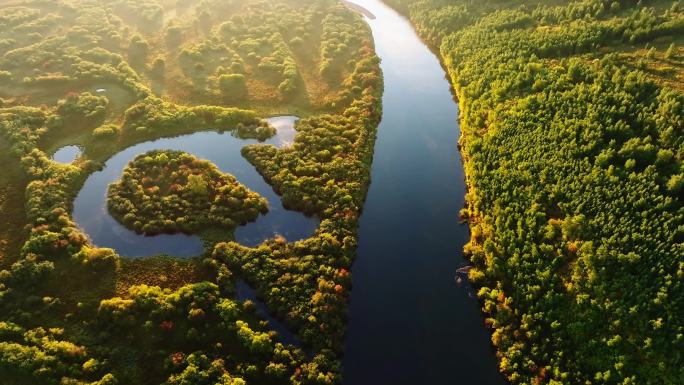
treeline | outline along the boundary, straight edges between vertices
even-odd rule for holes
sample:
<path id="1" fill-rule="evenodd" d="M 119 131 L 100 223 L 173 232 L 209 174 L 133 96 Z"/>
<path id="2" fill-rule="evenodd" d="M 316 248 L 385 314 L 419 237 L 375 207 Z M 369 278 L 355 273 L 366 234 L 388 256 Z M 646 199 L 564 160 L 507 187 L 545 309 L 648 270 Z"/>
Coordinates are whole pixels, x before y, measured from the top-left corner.
<path id="1" fill-rule="evenodd" d="M 327 14 L 321 23 L 322 29 L 319 70 L 322 76 L 331 81 L 335 81 L 339 79 L 340 70 L 344 68 L 344 64 L 350 57 L 350 53 L 359 43 L 358 35 L 354 33 L 356 29 L 363 28 L 362 21 L 352 15 L 342 7 L 339 7 L 332 12 Z"/>
<path id="2" fill-rule="evenodd" d="M 125 111 L 121 138 L 122 142 L 138 142 L 145 139 L 176 135 L 204 130 L 233 131 L 241 138 L 251 138 L 263 141 L 275 134 L 275 129 L 264 120 L 258 117 L 254 111 L 235 108 L 209 105 L 202 105 L 189 107 L 172 103 L 159 98 L 150 97 L 139 103 L 133 105 Z"/>
<path id="3" fill-rule="evenodd" d="M 683 72 L 682 53 L 674 42 L 682 32 L 684 10 L 677 1 L 631 2 L 589 0 L 554 6 L 534 2 L 524 5 L 493 1 L 477 3 L 427 1 L 392 1 L 408 13 L 420 32 L 438 48 L 458 95 L 461 109 L 462 148 L 469 187 L 464 215 L 471 222 L 472 238 L 465 250 L 475 268 L 470 273 L 471 280 L 480 287 L 479 295 L 502 371 L 513 384 L 674 384 L 684 382 L 684 247 L 683 168 L 684 146 L 684 95 L 647 69 L 665 64 Z M 642 67 L 636 69 L 628 59 L 641 49 Z"/>

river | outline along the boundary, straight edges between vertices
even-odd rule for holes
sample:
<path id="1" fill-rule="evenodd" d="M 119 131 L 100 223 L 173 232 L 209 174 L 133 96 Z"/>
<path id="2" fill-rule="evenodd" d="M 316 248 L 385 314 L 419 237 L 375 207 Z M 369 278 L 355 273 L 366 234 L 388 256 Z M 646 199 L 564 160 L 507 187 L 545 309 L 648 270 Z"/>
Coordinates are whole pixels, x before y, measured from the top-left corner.
<path id="1" fill-rule="evenodd" d="M 485 385 L 505 383 L 498 372 L 490 341 L 478 303 L 454 283 L 455 269 L 466 264 L 461 252 L 469 237 L 468 226 L 459 223 L 458 214 L 464 203 L 465 185 L 463 169 L 457 146 L 459 136 L 458 107 L 439 61 L 418 37 L 408 21 L 379 0 L 352 0 L 374 14 L 374 19 L 366 19 L 372 30 L 384 77 L 383 116 L 378 132 L 372 169 L 372 181 L 360 221 L 359 247 L 353 267 L 353 278 L 343 370 L 346 385 L 417 385 Z"/>

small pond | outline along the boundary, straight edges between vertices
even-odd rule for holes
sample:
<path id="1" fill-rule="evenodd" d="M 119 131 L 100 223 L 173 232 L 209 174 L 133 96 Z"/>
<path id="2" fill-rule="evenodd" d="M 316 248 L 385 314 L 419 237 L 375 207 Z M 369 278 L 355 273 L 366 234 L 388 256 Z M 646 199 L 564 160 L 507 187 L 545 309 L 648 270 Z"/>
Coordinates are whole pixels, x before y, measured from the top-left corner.
<path id="1" fill-rule="evenodd" d="M 106 197 L 109 184 L 119 179 L 124 167 L 138 155 L 153 150 L 167 149 L 184 151 L 212 162 L 222 171 L 234 175 L 238 181 L 267 199 L 269 203 L 269 212 L 258 217 L 257 221 L 238 227 L 235 231 L 235 241 L 247 246 L 256 246 L 266 239 L 280 235 L 291 241 L 308 238 L 314 233 L 320 223 L 318 218 L 306 216 L 300 212 L 284 209 L 281 199 L 250 163 L 241 156 L 241 148 L 247 145 L 260 143 L 256 140 L 235 138 L 230 132 L 221 133 L 210 131 L 204 131 L 171 138 L 164 138 L 145 142 L 128 147 L 107 160 L 103 169 L 90 175 L 74 201 L 73 218 L 96 246 L 114 248 L 120 255 L 128 257 L 139 257 L 160 254 L 182 257 L 201 255 L 203 246 L 202 241 L 199 236 L 183 234 L 164 234 L 153 236 L 144 236 L 126 228 L 113 218 L 107 210 Z M 277 129 L 277 134 L 263 143 L 281 147 L 291 143 L 295 133 L 294 124 L 298 118 L 294 116 L 279 116 L 267 120 Z"/>
<path id="2" fill-rule="evenodd" d="M 79 146 L 73 145 L 68 145 L 60 148 L 53 154 L 52 159 L 58 163 L 67 164 L 71 163 L 81 155 L 82 150 Z"/>

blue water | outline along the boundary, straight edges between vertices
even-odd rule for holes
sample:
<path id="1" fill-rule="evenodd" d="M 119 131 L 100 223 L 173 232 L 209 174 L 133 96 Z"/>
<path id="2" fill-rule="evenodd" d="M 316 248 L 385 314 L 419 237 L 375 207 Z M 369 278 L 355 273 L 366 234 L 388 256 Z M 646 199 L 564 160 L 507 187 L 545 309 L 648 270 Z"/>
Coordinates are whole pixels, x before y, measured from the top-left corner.
<path id="1" fill-rule="evenodd" d="M 238 181 L 267 199 L 269 204 L 269 212 L 258 217 L 256 221 L 237 228 L 235 232 L 235 241 L 248 246 L 254 246 L 269 238 L 280 235 L 291 241 L 308 238 L 314 233 L 320 223 L 318 218 L 306 216 L 300 212 L 284 209 L 280 198 L 252 165 L 241 156 L 241 149 L 244 145 L 259 143 L 255 140 L 246 140 L 237 138 L 228 133 L 206 131 L 170 138 L 165 138 L 141 143 L 127 148 L 107 160 L 103 169 L 90 175 L 74 201 L 73 217 L 79 227 L 83 229 L 95 246 L 114 248 L 121 256 L 138 257 L 160 254 L 183 257 L 193 256 L 202 254 L 203 243 L 198 236 L 182 234 L 164 234 L 153 236 L 144 236 L 126 228 L 117 221 L 107 211 L 106 198 L 108 185 L 118 179 L 126 165 L 138 155 L 153 150 L 164 149 L 185 151 L 203 159 L 209 160 L 224 172 L 234 175 Z M 283 116 L 269 119 L 270 123 L 277 128 L 277 134 L 263 143 L 281 147 L 291 143 L 296 132 L 293 127 L 297 118 L 292 116 Z"/>
<path id="2" fill-rule="evenodd" d="M 456 286 L 454 270 L 466 264 L 462 256 L 463 245 L 470 239 L 467 226 L 459 223 L 458 214 L 464 203 L 465 186 L 463 169 L 457 145 L 459 136 L 458 107 L 439 61 L 417 36 L 408 21 L 378 0 L 351 0 L 372 12 L 376 19 L 366 19 L 372 30 L 384 77 L 383 116 L 378 132 L 372 169 L 372 182 L 360 221 L 359 247 L 354 265 L 346 348 L 343 364 L 344 383 L 350 385 L 416 385 L 485 385 L 503 384 L 478 304 L 469 294 L 467 285 Z"/>
<path id="3" fill-rule="evenodd" d="M 69 164 L 73 162 L 77 158 L 81 155 L 82 151 L 80 147 L 75 145 L 68 145 L 60 148 L 53 154 L 52 159 L 59 163 L 65 164 Z"/>

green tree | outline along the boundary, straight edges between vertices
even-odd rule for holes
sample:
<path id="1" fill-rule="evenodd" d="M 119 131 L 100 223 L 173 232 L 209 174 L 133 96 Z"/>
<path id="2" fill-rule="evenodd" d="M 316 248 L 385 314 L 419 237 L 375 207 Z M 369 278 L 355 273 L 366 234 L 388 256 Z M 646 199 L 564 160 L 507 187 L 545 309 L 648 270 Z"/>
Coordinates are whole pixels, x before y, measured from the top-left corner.
<path id="1" fill-rule="evenodd" d="M 219 88 L 222 94 L 225 99 L 235 101 L 244 99 L 247 95 L 247 90 L 246 79 L 243 74 L 225 74 L 220 76 L 218 80 L 219 84 Z"/>
<path id="2" fill-rule="evenodd" d="M 204 178 L 200 175 L 195 175 L 193 174 L 188 176 L 187 185 L 186 183 L 186 188 L 194 194 L 200 196 L 204 196 L 208 195 L 208 184 Z"/>
<path id="3" fill-rule="evenodd" d="M 675 43 L 673 43 L 675 42 L 671 43 L 665 53 L 665 58 L 670 59 L 674 59 L 677 52 L 677 49 Z"/>

